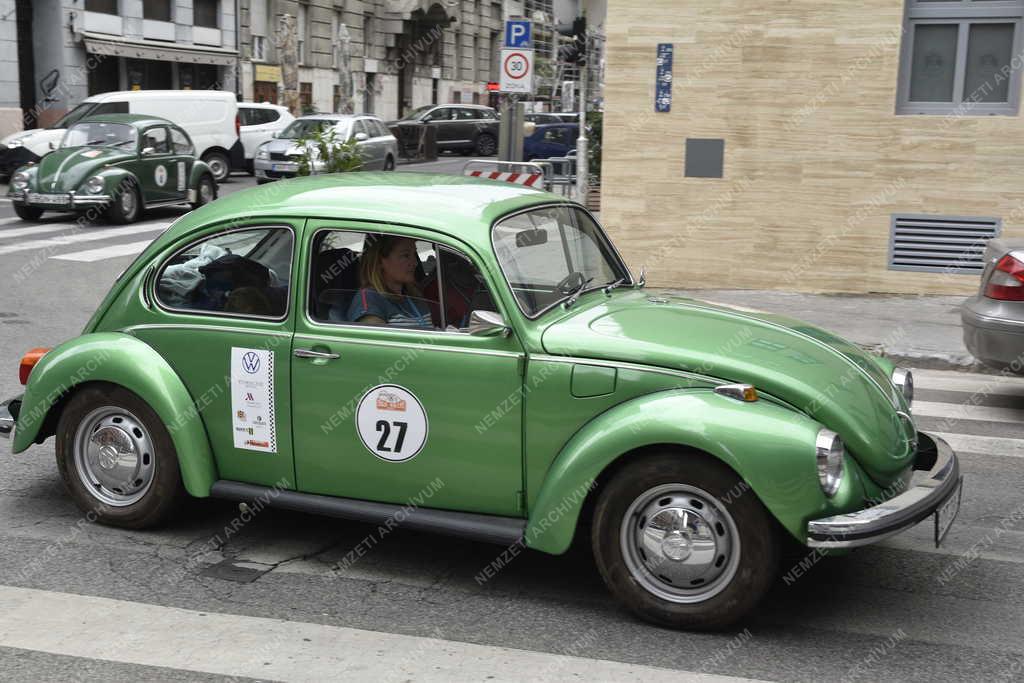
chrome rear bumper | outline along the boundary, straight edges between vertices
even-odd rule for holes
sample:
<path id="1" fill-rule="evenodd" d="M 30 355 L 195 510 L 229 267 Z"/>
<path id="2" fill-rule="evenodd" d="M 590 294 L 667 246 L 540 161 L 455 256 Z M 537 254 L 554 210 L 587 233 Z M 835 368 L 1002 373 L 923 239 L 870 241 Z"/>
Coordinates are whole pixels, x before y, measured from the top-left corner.
<path id="1" fill-rule="evenodd" d="M 20 395 L 14 398 L 9 399 L 0 403 L 0 438 L 10 439 L 13 435 L 15 426 L 20 409 L 22 396 Z"/>
<path id="2" fill-rule="evenodd" d="M 954 496 L 960 496 L 961 482 L 958 459 L 947 443 L 940 438 L 919 432 L 918 437 L 919 446 L 914 470 L 928 470 L 928 476 L 904 492 L 880 504 L 856 512 L 832 516 L 808 522 L 807 546 L 817 548 L 848 548 L 871 544 L 910 528 L 933 514 Z M 942 540 L 937 528 L 936 543 Z"/>

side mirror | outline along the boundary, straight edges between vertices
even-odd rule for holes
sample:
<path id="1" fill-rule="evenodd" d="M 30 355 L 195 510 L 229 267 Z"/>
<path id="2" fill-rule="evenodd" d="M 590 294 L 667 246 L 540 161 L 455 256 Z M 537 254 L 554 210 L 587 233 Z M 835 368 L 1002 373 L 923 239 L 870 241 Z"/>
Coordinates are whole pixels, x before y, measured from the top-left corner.
<path id="1" fill-rule="evenodd" d="M 547 243 L 548 239 L 548 234 L 546 230 L 538 228 L 533 228 L 520 231 L 516 235 L 515 241 L 517 247 L 539 246 Z"/>
<path id="2" fill-rule="evenodd" d="M 511 334 L 511 330 L 500 314 L 494 311 L 484 310 L 473 310 L 470 315 L 468 330 L 469 334 L 476 336 L 494 336 L 496 335 L 507 336 Z"/>
<path id="3" fill-rule="evenodd" d="M 155 148 L 151 147 L 146 147 L 142 149 L 141 154 L 142 156 L 146 156 L 151 155 L 155 153 Z"/>
<path id="4" fill-rule="evenodd" d="M 49 148 L 51 151 L 56 149 L 55 143 L 52 141 L 50 142 L 49 143 Z"/>
<path id="5" fill-rule="evenodd" d="M 364 132 L 360 132 L 355 134 L 354 139 L 358 142 L 362 142 L 368 140 L 369 136 Z"/>

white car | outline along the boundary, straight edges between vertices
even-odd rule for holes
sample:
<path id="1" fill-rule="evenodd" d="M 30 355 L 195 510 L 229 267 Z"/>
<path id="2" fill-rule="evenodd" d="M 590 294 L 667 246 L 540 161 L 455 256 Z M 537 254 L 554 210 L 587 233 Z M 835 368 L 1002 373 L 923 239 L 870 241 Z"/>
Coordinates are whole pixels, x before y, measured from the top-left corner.
<path id="1" fill-rule="evenodd" d="M 253 163 L 257 148 L 285 129 L 295 118 L 286 107 L 274 104 L 262 103 L 240 102 L 238 105 L 241 122 L 240 137 L 244 151 L 245 163 L 245 169 L 251 174 L 255 173 Z"/>
<path id="2" fill-rule="evenodd" d="M 124 113 L 151 115 L 166 118 L 185 130 L 194 143 L 197 156 L 209 165 L 218 183 L 226 180 L 232 168 L 245 169 L 243 148 L 239 136 L 241 124 L 236 96 L 230 92 L 210 90 L 140 90 L 136 91 L 115 91 L 88 97 L 51 127 L 26 130 L 0 139 L 0 175 L 10 175 L 16 168 L 29 162 L 34 162 L 59 145 L 66 128 L 89 116 Z"/>

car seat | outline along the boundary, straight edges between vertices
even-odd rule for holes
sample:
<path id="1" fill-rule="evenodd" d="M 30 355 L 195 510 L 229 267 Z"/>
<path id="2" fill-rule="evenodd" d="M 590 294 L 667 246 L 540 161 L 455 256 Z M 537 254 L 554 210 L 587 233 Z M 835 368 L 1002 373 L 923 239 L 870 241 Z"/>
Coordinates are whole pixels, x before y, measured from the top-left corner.
<path id="1" fill-rule="evenodd" d="M 346 319 L 348 308 L 359 287 L 359 256 L 349 248 L 327 249 L 315 255 L 313 268 L 314 280 L 312 284 L 315 319 L 327 320 L 332 309 L 342 314 L 342 320 Z"/>

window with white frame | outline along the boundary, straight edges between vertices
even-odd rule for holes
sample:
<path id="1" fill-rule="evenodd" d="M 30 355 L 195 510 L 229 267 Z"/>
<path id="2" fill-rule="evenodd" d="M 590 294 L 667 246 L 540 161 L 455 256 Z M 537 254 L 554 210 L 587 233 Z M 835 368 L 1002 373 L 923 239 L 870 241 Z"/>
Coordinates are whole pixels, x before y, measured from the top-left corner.
<path id="1" fill-rule="evenodd" d="M 1017 113 L 1020 98 L 1021 46 L 1021 26 L 1024 15 L 1024 0 L 907 0 L 906 23 L 902 49 L 897 108 L 897 114 L 1013 115 Z"/>
<path id="2" fill-rule="evenodd" d="M 252 37 L 252 61 L 267 61 L 267 46 L 268 24 L 267 0 L 250 0 L 249 11 L 250 30 Z"/>

